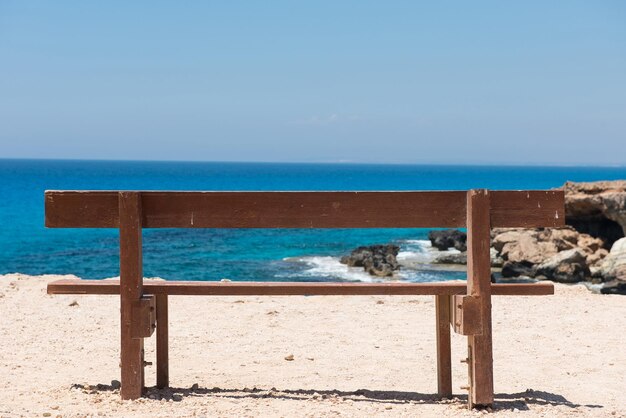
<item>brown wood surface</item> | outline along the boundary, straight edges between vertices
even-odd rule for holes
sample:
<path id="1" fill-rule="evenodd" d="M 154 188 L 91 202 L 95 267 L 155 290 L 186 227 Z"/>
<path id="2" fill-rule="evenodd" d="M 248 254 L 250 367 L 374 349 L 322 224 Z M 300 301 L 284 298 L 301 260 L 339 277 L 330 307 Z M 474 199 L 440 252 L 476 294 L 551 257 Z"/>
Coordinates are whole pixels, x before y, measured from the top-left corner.
<path id="1" fill-rule="evenodd" d="M 165 294 L 156 295 L 157 309 L 156 313 L 157 317 L 156 346 L 156 371 L 157 375 L 156 382 L 158 388 L 164 388 L 169 386 L 169 357 L 168 342 L 169 338 L 168 333 L 168 296 Z"/>
<path id="2" fill-rule="evenodd" d="M 438 390 L 442 397 L 451 396 L 450 335 L 451 295 L 470 295 L 472 303 L 478 301 L 478 315 L 459 314 L 464 329 L 481 330 L 481 335 L 471 335 L 468 339 L 470 389 L 469 406 L 493 404 L 493 370 L 491 324 L 491 295 L 543 295 L 555 293 L 552 284 L 490 284 L 490 227 L 556 227 L 564 225 L 564 191 L 499 191 L 473 190 L 466 193 L 457 191 L 427 192 L 171 192 L 51 191 L 45 193 L 46 227 L 120 228 L 120 281 L 61 280 L 48 284 L 48 294 L 119 294 L 121 301 L 121 395 L 123 399 L 135 399 L 142 395 L 144 384 L 144 362 L 143 337 L 151 332 L 152 321 L 141 303 L 143 291 L 157 296 L 157 387 L 169 385 L 167 297 L 173 295 L 436 295 L 438 371 Z M 463 283 L 332 283 L 239 282 L 235 283 L 146 281 L 143 285 L 141 228 L 164 228 L 387 228 L 468 227 L 468 286 Z"/>
<path id="3" fill-rule="evenodd" d="M 148 338 L 153 334 L 156 328 L 156 299 L 154 295 L 145 295 L 133 303 L 132 320 L 132 338 Z"/>
<path id="4" fill-rule="evenodd" d="M 439 295 L 435 297 L 436 313 L 436 328 L 437 350 L 437 361 L 438 395 L 442 398 L 451 398 L 452 394 L 452 379 L 451 356 L 450 316 L 450 301 L 451 297 L 448 295 Z"/>
<path id="5" fill-rule="evenodd" d="M 120 192 L 119 199 L 120 262 L 120 286 L 121 344 L 121 399 L 136 399 L 142 395 L 144 378 L 143 373 L 144 368 L 143 347 L 143 338 L 134 338 L 133 331 L 138 326 L 133 323 L 139 319 L 133 317 L 133 307 L 142 299 L 142 282 L 143 278 L 142 265 L 142 248 L 141 199 L 139 193 L 129 192 Z"/>
<path id="6" fill-rule="evenodd" d="M 148 228 L 172 227 L 177 228 L 367 228 L 390 227 L 397 228 L 440 227 L 464 227 L 466 223 L 466 193 L 461 191 L 343 192 L 148 192 L 142 192 L 143 227 Z M 119 224 L 119 216 L 116 191 L 46 191 L 45 197 L 46 227 L 116 228 Z M 492 227 L 535 227 L 564 225 L 563 191 L 493 191 Z"/>
<path id="7" fill-rule="evenodd" d="M 478 298 L 467 295 L 454 295 L 452 303 L 453 303 L 452 316 L 451 322 L 456 333 L 467 336 L 472 335 L 478 335 L 482 334 L 482 301 Z"/>
<path id="8" fill-rule="evenodd" d="M 468 222 L 467 251 L 467 263 L 468 276 L 467 281 L 468 295 L 479 299 L 483 332 L 479 335 L 469 335 L 468 340 L 468 351 L 470 355 L 470 390 L 468 398 L 470 408 L 477 406 L 489 406 L 493 404 L 493 369 L 491 307 L 491 293 L 492 289 L 491 278 L 490 251 L 490 220 L 489 213 L 491 192 L 485 190 L 470 190 L 467 195 L 467 218 Z"/>
<path id="9" fill-rule="evenodd" d="M 505 191 L 489 191 L 490 209 L 491 209 L 490 224 L 492 228 L 507 227 L 522 227 L 526 228 L 543 227 L 561 227 L 565 225 L 564 200 L 564 191 L 560 190 L 551 190 L 547 191 L 517 191 L 513 192 Z"/>
<path id="10" fill-rule="evenodd" d="M 234 295 L 239 296 L 272 295 L 276 296 L 285 295 L 445 295 L 466 294 L 467 290 L 466 284 L 462 282 L 404 283 L 363 283 L 293 282 L 224 282 L 144 280 L 143 285 L 144 293 L 149 294 L 215 296 L 223 296 Z M 63 279 L 48 283 L 47 294 L 91 294 L 114 295 L 119 294 L 119 280 L 95 280 Z M 526 296 L 554 294 L 554 284 L 546 282 L 530 283 L 491 284 L 491 294 L 496 295 L 522 295 Z"/>

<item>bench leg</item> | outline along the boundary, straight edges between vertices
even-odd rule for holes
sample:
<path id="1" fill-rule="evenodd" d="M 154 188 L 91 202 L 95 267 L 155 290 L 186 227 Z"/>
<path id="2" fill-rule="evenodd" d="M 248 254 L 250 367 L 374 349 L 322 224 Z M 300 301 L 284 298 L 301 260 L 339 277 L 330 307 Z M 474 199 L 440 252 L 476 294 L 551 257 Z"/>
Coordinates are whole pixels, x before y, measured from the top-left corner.
<path id="1" fill-rule="evenodd" d="M 135 337 L 133 331 L 138 319 L 133 313 L 134 308 L 142 297 L 142 285 L 143 275 L 142 271 L 141 200 L 139 193 L 135 192 L 121 192 L 119 196 L 120 265 L 120 306 L 121 328 L 121 399 L 137 399 L 142 395 L 144 377 L 143 338 Z"/>
<path id="2" fill-rule="evenodd" d="M 487 190 L 470 190 L 467 196 L 467 249 L 468 261 L 467 265 L 468 275 L 468 295 L 479 298 L 482 329 L 481 335 L 469 335 L 468 340 L 469 374 L 469 389 L 468 404 L 470 408 L 481 406 L 488 407 L 493 404 L 494 394 L 493 373 L 492 336 L 491 309 L 491 285 L 490 244 L 490 196 Z"/>
<path id="3" fill-rule="evenodd" d="M 157 388 L 164 388 L 169 386 L 169 365 L 168 342 L 168 295 L 157 295 L 156 314 L 157 318 L 156 341 L 157 382 Z"/>
<path id="4" fill-rule="evenodd" d="M 484 325 L 482 335 L 473 335 L 468 337 L 469 375 L 470 388 L 469 399 L 469 408 L 480 406 L 487 407 L 493 405 L 493 365 L 491 325 L 489 320 L 489 323 Z"/>
<path id="5" fill-rule="evenodd" d="M 451 359 L 450 317 L 450 296 L 446 295 L 435 295 L 436 309 L 436 327 L 437 349 L 437 365 L 438 387 L 438 395 L 442 398 L 451 398 L 452 394 Z"/>

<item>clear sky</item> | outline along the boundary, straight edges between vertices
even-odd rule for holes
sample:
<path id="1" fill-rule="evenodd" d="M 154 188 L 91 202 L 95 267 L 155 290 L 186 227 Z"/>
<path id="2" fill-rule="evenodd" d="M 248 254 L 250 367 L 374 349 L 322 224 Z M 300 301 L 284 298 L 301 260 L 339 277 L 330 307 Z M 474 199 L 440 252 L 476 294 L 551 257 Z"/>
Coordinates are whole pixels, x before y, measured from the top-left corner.
<path id="1" fill-rule="evenodd" d="M 12 1 L 0 0 L 0 157 L 241 161 L 513 164 L 626 164 L 626 2 L 620 1 L 354 1 L 268 2 Z"/>

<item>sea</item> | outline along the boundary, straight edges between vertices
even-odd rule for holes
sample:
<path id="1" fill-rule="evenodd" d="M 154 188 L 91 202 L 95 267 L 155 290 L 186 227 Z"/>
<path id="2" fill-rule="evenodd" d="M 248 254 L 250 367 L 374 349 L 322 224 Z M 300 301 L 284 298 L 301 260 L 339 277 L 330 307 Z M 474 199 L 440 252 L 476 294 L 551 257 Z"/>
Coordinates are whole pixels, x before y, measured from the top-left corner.
<path id="1" fill-rule="evenodd" d="M 328 164 L 199 162 L 88 161 L 67 160 L 0 160 L 0 273 L 49 274 L 72 274 L 89 280 L 119 276 L 119 238 L 117 229 L 48 229 L 44 227 L 44 190 L 283 190 L 464 190 L 472 188 L 507 189 L 547 189 L 561 186 L 567 181 L 585 181 L 626 179 L 626 167 L 572 167 L 423 165 Z M 144 276 L 169 280 L 296 281 L 364 281 L 389 280 L 371 277 L 360 268 L 352 268 L 340 263 L 340 257 L 361 245 L 392 243 L 400 246 L 399 260 L 403 266 L 393 280 L 420 282 L 464 279 L 464 269 L 450 269 L 430 263 L 436 252 L 428 240 L 427 229 L 146 229 L 143 233 Z"/>

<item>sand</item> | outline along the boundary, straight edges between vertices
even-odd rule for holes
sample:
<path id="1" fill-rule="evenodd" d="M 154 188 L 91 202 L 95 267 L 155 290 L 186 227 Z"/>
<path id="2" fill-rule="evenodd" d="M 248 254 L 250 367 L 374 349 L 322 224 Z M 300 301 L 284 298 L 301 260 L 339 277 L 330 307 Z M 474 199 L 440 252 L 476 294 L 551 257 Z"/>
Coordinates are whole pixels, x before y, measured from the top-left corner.
<path id="1" fill-rule="evenodd" d="M 206 416 L 311 416 L 405 416 L 409 417 L 474 416 L 487 413 L 466 410 L 464 391 L 458 388 L 466 383 L 466 367 L 458 361 L 465 356 L 466 338 L 453 334 L 453 381 L 456 397 L 449 401 L 437 401 L 436 388 L 434 306 L 432 297 L 170 297 L 170 390 L 147 389 L 149 397 L 136 401 L 121 401 L 111 381 L 119 379 L 119 299 L 114 296 L 47 296 L 45 283 L 61 277 L 13 275 L 0 276 L 0 400 L 0 417 L 148 416 L 169 417 Z M 589 416 L 626 416 L 626 297 L 592 294 L 582 286 L 557 285 L 555 297 L 493 297 L 496 416 L 552 417 Z M 154 338 L 146 340 L 147 361 L 154 361 Z M 155 366 L 147 367 L 147 386 L 155 385 Z"/>

